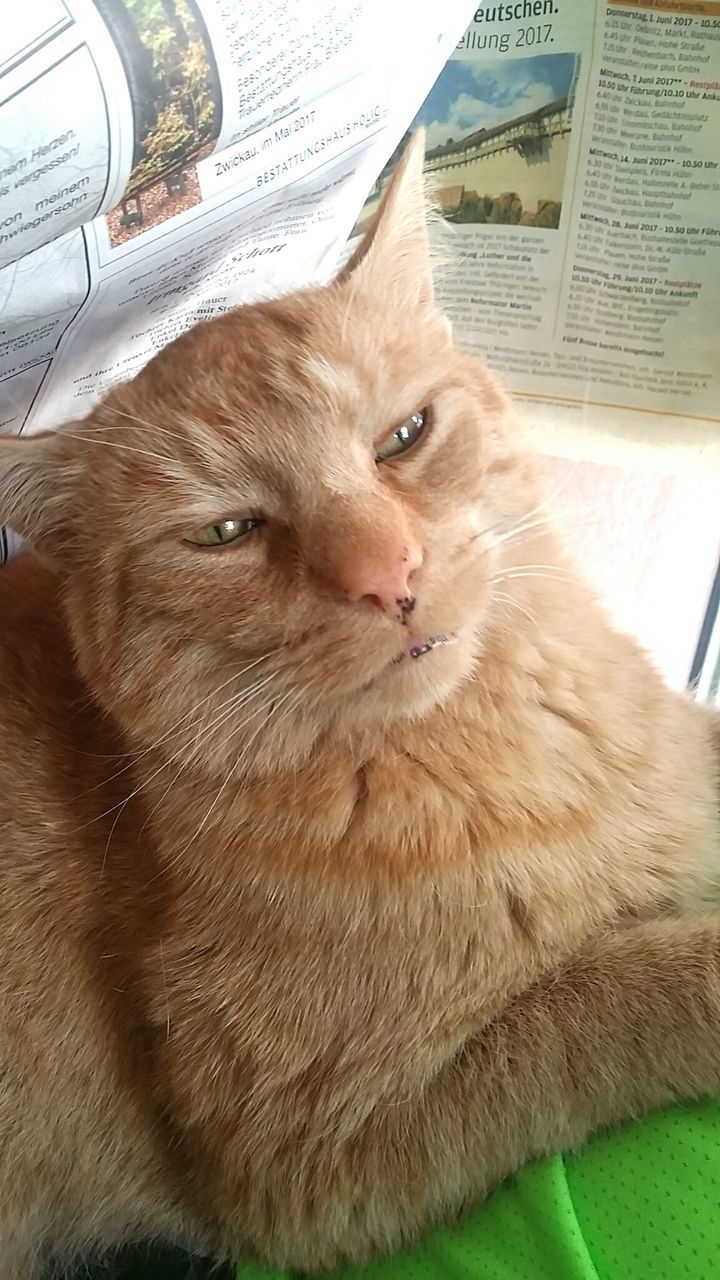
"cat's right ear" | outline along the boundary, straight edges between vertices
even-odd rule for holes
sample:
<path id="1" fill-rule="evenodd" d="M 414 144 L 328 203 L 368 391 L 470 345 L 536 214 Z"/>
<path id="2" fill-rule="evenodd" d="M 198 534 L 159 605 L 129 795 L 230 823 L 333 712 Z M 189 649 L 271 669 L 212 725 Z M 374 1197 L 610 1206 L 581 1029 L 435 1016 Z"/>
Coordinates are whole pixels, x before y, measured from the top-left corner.
<path id="1" fill-rule="evenodd" d="M 73 562 L 77 549 L 77 537 L 74 517 L 79 469 L 73 442 L 60 433 L 46 432 L 34 436 L 24 437 L 13 436 L 0 438 L 0 523 L 5 523 L 28 541 L 41 557 L 59 568 Z"/>
<path id="2" fill-rule="evenodd" d="M 360 287 L 367 287 L 389 301 L 409 309 L 414 313 L 424 310 L 435 311 L 432 269 L 428 228 L 429 201 L 427 196 L 423 168 L 425 145 L 424 131 L 420 130 L 413 135 L 394 171 L 365 235 L 337 277 L 339 284 L 347 281 Z"/>

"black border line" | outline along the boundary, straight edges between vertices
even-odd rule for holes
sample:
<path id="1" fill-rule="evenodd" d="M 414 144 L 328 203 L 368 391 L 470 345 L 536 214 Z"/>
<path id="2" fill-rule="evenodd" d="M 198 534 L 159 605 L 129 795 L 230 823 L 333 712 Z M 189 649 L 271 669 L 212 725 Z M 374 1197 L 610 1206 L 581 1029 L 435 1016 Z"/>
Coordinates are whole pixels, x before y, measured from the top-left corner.
<path id="1" fill-rule="evenodd" d="M 36 75 L 30 80 L 25 82 L 16 91 L 0 101 L 0 107 L 4 106 L 25 92 L 49 73 L 66 61 L 81 49 L 86 47 L 86 42 L 81 41 L 78 45 L 64 54 Z"/>
<path id="2" fill-rule="evenodd" d="M 690 689 L 695 689 L 698 684 L 708 657 L 710 643 L 715 625 L 720 614 L 720 559 L 717 565 L 695 651 L 688 676 L 688 685 Z"/>
<path id="3" fill-rule="evenodd" d="M 22 368 L 18 369 L 11 373 L 0 376 L 0 386 L 6 381 L 10 381 L 12 378 L 20 376 L 26 372 L 41 365 L 46 364 L 52 359 L 52 356 L 48 356 L 41 359 L 36 360 Z"/>
<path id="4" fill-rule="evenodd" d="M 25 430 L 29 416 L 53 368 L 53 361 L 63 339 L 76 320 L 89 299 L 92 289 L 92 281 L 87 240 L 84 225 L 79 228 L 82 239 L 86 271 L 86 278 L 87 282 L 85 294 L 71 317 L 65 325 L 55 345 L 54 352 L 47 361 L 47 367 L 28 405 L 23 422 L 17 435 L 22 436 Z"/>
<path id="5" fill-rule="evenodd" d="M 106 143 L 107 157 L 105 167 L 105 177 L 102 192 L 91 215 L 76 227 L 69 227 L 37 245 L 32 249 L 21 253 L 3 265 L 6 267 L 59 239 L 63 236 L 77 230 L 84 232 L 85 225 L 93 221 L 99 216 L 109 190 L 112 147 L 109 106 L 104 83 L 91 48 L 86 41 L 70 51 L 10 97 L 0 103 L 0 109 L 20 94 L 43 78 L 47 74 L 55 70 L 70 58 L 83 51 L 88 55 L 99 86 L 105 115 Z M 84 240 L 86 263 L 89 273 L 89 262 L 87 258 L 87 245 Z"/>
<path id="6" fill-rule="evenodd" d="M 65 14 L 65 18 L 58 21 L 54 27 L 48 28 L 31 42 L 18 50 L 4 62 L 0 64 L 0 78 L 14 71 L 25 62 L 43 49 L 56 38 L 75 24 L 75 20 L 63 0 L 57 0 Z"/>
<path id="7" fill-rule="evenodd" d="M 105 182 L 102 194 L 92 218 L 84 220 L 80 227 L 81 231 L 86 223 L 99 216 L 99 212 L 103 205 L 108 192 L 110 177 L 110 163 L 112 156 L 112 145 L 109 108 L 103 78 L 100 73 L 91 47 L 85 42 L 85 47 L 88 53 L 100 87 L 105 114 L 106 135 L 107 143 L 107 157 Z"/>

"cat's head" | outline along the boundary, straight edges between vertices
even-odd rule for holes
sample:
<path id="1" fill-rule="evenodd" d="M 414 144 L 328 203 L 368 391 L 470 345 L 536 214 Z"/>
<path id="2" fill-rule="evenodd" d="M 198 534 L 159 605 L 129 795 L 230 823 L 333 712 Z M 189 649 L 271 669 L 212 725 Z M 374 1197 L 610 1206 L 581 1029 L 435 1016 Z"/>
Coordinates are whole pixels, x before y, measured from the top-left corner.
<path id="1" fill-rule="evenodd" d="M 478 660 L 506 529 L 531 505 L 506 427 L 507 401 L 486 368 L 455 350 L 448 323 L 434 300 L 422 175 L 422 141 L 412 142 L 358 251 L 330 286 L 243 308 L 197 327 L 167 347 L 132 381 L 115 389 L 89 417 L 49 435 L 0 441 L 0 514 L 58 566 L 82 669 L 96 693 L 140 738 L 198 741 L 216 714 L 240 745 L 254 734 L 260 752 L 272 716 L 290 741 L 344 719 L 348 726 L 423 714 L 457 690 Z"/>

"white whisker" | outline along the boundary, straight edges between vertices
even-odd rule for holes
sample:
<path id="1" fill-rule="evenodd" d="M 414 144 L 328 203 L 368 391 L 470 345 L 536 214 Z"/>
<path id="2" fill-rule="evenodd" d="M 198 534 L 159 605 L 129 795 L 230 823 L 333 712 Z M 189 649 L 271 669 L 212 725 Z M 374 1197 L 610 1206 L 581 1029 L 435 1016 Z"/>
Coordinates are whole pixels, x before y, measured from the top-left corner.
<path id="1" fill-rule="evenodd" d="M 480 531 L 475 537 L 491 536 L 498 530 L 502 531 L 501 542 L 507 537 L 511 537 L 514 532 L 518 532 L 534 527 L 533 523 L 538 516 L 537 527 L 545 526 L 552 528 L 556 501 L 559 495 L 564 492 L 572 480 L 577 469 L 576 463 L 559 483 L 532 508 L 522 514 L 516 523 L 505 528 L 505 523 L 503 519 Z M 543 514 L 550 509 L 549 516 Z"/>
<path id="2" fill-rule="evenodd" d="M 107 857 L 114 832 L 125 808 L 130 801 L 153 782 L 168 766 L 176 761 L 183 754 L 182 750 L 171 755 L 165 760 L 151 773 L 149 777 L 142 780 L 123 801 L 107 810 L 94 820 L 107 816 L 117 807 L 118 811 L 112 824 L 106 843 L 101 869 L 101 878 L 104 873 Z M 233 704 L 225 714 L 216 716 L 203 732 L 202 737 L 205 738 L 241 706 L 250 701 L 258 694 L 259 688 L 255 685 L 229 701 Z M 274 678 L 272 673 L 260 683 L 260 689 Z M 196 744 L 188 758 L 192 759 L 196 749 Z"/>
<path id="3" fill-rule="evenodd" d="M 192 836 L 159 875 L 164 874 L 171 870 L 191 847 L 205 829 L 209 820 L 221 799 L 237 768 L 252 746 L 259 735 L 277 713 L 288 701 L 294 695 L 297 700 L 303 696 L 296 690 L 289 689 L 285 695 L 271 703 L 268 713 L 261 723 L 251 736 L 237 759 L 232 761 L 224 780 L 217 792 L 199 826 Z M 243 723 L 235 732 L 242 728 L 262 710 L 260 708 L 255 714 Z M 149 883 L 151 884 L 159 877 L 155 876 Z"/>
<path id="4" fill-rule="evenodd" d="M 163 455 L 150 450 L 140 448 L 136 446 L 121 443 L 111 439 L 97 439 L 89 431 L 84 435 L 79 435 L 68 432 L 64 426 L 61 430 L 62 435 L 79 443 L 89 443 L 108 448 L 113 448 L 153 459 L 162 463 L 165 468 L 175 461 L 170 455 Z"/>
<path id="5" fill-rule="evenodd" d="M 141 829 L 141 833 L 145 830 L 157 810 L 170 792 L 188 763 L 192 762 L 198 754 L 198 748 L 211 734 L 215 734 L 241 707 L 246 706 L 255 699 L 270 682 L 275 679 L 275 675 L 272 673 L 253 688 L 248 695 L 239 697 L 236 701 L 231 700 L 232 704 L 225 713 L 214 719 L 211 723 L 195 741 L 186 758 L 182 759 L 179 767 L 165 790 L 145 820 Z M 185 754 L 180 752 L 169 758 L 162 767 L 151 776 L 144 785 L 148 785 L 161 770 Z M 230 734 L 236 731 L 234 726 Z"/>
<path id="6" fill-rule="evenodd" d="M 189 438 L 158 423 L 153 423 L 105 402 L 101 407 L 103 412 L 108 411 L 135 423 L 152 431 L 157 431 L 166 436 L 187 445 L 189 442 Z M 98 424 L 97 429 L 112 431 L 110 424 Z"/>
<path id="7" fill-rule="evenodd" d="M 525 571 L 520 568 L 498 573 L 490 581 L 490 585 L 493 586 L 498 583 L 535 579 L 556 582 L 569 583 L 573 581 L 572 577 L 555 571 L 541 571 L 537 570 Z"/>
<path id="8" fill-rule="evenodd" d="M 508 594 L 501 592 L 493 592 L 493 599 L 513 607 L 523 614 L 534 626 L 538 626 L 536 616 L 520 602 Z"/>
<path id="9" fill-rule="evenodd" d="M 131 753 L 132 759 L 120 769 L 84 794 L 89 795 L 107 785 L 135 765 L 146 756 L 181 731 L 186 722 L 230 684 L 234 682 L 261 663 L 279 652 L 276 648 L 249 663 L 234 673 L 205 697 L 195 704 L 159 738 L 141 751 Z M 215 708 L 215 712 L 220 711 L 230 703 L 236 695 L 223 702 L 220 707 Z"/>

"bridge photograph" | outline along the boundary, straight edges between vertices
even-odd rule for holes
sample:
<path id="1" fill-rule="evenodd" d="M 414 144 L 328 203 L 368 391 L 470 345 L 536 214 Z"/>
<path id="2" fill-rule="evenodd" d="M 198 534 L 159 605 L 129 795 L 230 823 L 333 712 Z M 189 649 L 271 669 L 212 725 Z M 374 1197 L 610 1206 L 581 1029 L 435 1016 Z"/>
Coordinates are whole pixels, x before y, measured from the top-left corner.
<path id="1" fill-rule="evenodd" d="M 557 230 L 560 220 L 572 124 L 574 91 L 580 64 L 579 54 L 561 53 L 520 59 L 506 58 L 473 62 L 452 59 L 443 70 L 412 126 L 424 126 L 428 137 L 425 170 L 440 211 L 447 220 L 456 223 L 516 224 Z M 403 145 L 402 143 L 373 188 L 356 229 L 362 229 L 373 213 Z"/>

